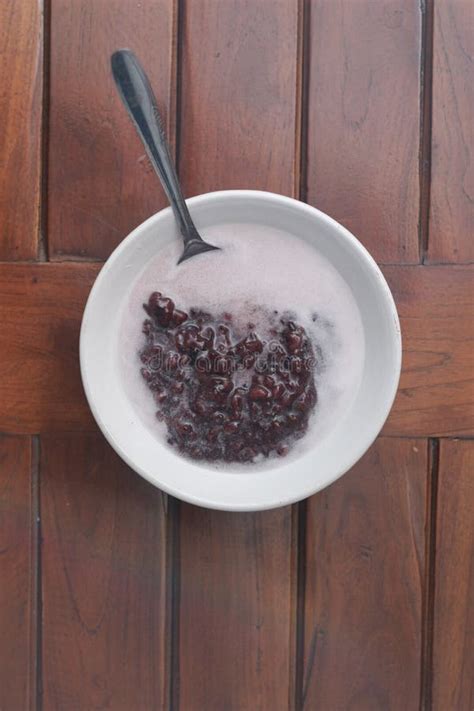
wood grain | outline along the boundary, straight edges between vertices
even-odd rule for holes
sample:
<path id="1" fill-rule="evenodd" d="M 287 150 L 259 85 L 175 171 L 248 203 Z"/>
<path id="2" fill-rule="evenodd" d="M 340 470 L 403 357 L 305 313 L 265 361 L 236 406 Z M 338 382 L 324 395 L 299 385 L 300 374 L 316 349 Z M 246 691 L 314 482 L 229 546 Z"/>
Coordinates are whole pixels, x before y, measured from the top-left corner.
<path id="1" fill-rule="evenodd" d="M 82 258 L 105 259 L 129 231 L 166 204 L 166 200 L 133 127 L 119 99 L 110 73 L 110 54 L 118 48 L 129 47 L 136 52 L 149 75 L 172 140 L 174 140 L 174 69 L 173 62 L 174 30 L 174 0 L 108 0 L 102 3 L 91 0 L 52 0 L 51 15 L 51 53 L 49 159 L 49 235 L 50 255 L 52 259 Z"/>
<path id="2" fill-rule="evenodd" d="M 80 378 L 78 353 L 80 324 L 87 295 L 98 271 L 98 266 L 84 264 L 54 265 L 50 264 L 32 265 L 4 265 L 0 266 L 0 397 L 0 430 L 16 433 L 34 433 L 54 429 L 61 431 L 94 426 L 83 392 Z"/>
<path id="3" fill-rule="evenodd" d="M 184 0 L 182 48 L 181 130 L 180 173 L 186 196 L 214 190 L 238 188 L 260 189 L 295 195 L 298 173 L 299 154 L 297 149 L 298 41 L 298 0 L 273 0 L 269 2 L 250 0 L 201 0 L 197 2 Z"/>
<path id="4" fill-rule="evenodd" d="M 450 267 L 421 267 L 385 267 L 384 272 L 392 289 L 400 316 L 403 345 L 403 367 L 398 395 L 384 432 L 391 435 L 430 436 L 474 435 L 474 299 L 474 269 L 468 266 Z"/>
<path id="5" fill-rule="evenodd" d="M 284 711 L 288 710 L 291 687 L 290 681 L 293 650 L 292 629 L 294 583 L 292 536 L 292 509 L 288 507 L 274 511 L 254 514 L 232 514 L 201 509 L 184 504 L 181 509 L 180 532 L 181 568 L 180 572 L 179 707 L 182 711 L 242 711 L 246 709 Z"/>
<path id="6" fill-rule="evenodd" d="M 308 201 L 341 222 L 359 238 L 380 263 L 417 263 L 419 259 L 418 237 L 419 189 L 418 155 L 419 145 L 419 118 L 421 19 L 419 2 L 415 0 L 393 0 L 388 3 L 377 0 L 340 0 L 333 2 L 310 0 L 310 65 L 308 99 L 307 193 Z"/>
<path id="7" fill-rule="evenodd" d="M 81 317 L 87 296 L 98 270 L 98 264 L 46 264 L 36 265 L 2 264 L 0 268 L 0 420 L 0 431 L 15 433 L 33 433 L 49 431 L 93 430 L 94 426 L 82 389 L 79 372 L 78 343 Z M 472 294 L 474 283 L 474 267 L 465 266 L 425 267 L 394 266 L 383 268 L 396 298 L 401 320 L 404 352 L 402 376 L 398 396 L 384 431 L 387 435 L 428 436 L 470 435 L 474 433 L 473 360 L 474 347 Z"/>
<path id="8" fill-rule="evenodd" d="M 42 438 L 41 472 L 43 631 L 42 635 L 44 710 L 69 709 L 73 711 L 108 708 L 117 711 L 147 711 L 165 708 L 166 682 L 166 580 L 166 522 L 160 492 L 127 468 L 100 436 L 51 436 Z"/>
<path id="9" fill-rule="evenodd" d="M 34 709 L 36 701 L 36 594 L 36 535 L 35 506 L 33 500 L 31 442 L 29 437 L 10 437 L 0 436 L 0 628 L 1 632 L 0 647 L 0 708 L 6 711 Z"/>
<path id="10" fill-rule="evenodd" d="M 42 43 L 43 37 L 43 0 L 22 0 L 17 2 L 1 2 L 0 7 L 0 113 L 1 119 L 0 142 L 0 153 L 2 164 L 0 172 L 0 260 L 32 260 L 37 258 L 39 241 L 40 219 L 41 152 L 43 59 Z"/>
<path id="11" fill-rule="evenodd" d="M 339 481 L 308 501 L 306 549 L 306 583 L 303 708 L 312 711 L 316 709 L 358 709 L 365 711 L 417 709 L 420 695 L 420 669 L 423 577 L 424 571 L 424 530 L 426 513 L 427 461 L 427 446 L 425 441 L 379 439 L 354 469 Z"/>
<path id="12" fill-rule="evenodd" d="M 473 117 L 474 95 L 474 13 L 471 0 L 456 0 L 456 2 L 435 2 L 433 56 L 432 162 L 431 169 L 431 202 L 428 258 L 429 262 L 448 262 L 461 263 L 474 261 L 474 126 Z"/>
<path id="13" fill-rule="evenodd" d="M 473 514 L 474 492 L 474 441 L 447 441 L 440 444 L 436 549 L 433 666 L 433 711 L 462 711 L 472 708 L 474 703 L 474 684 L 472 672 L 474 665 L 474 606 L 473 601 L 474 579 L 474 519 Z"/>

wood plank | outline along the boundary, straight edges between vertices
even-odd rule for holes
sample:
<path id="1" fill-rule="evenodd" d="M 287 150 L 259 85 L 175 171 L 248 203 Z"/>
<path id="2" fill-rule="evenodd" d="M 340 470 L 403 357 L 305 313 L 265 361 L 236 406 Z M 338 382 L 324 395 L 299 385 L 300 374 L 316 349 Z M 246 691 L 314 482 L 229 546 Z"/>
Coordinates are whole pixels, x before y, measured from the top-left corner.
<path id="1" fill-rule="evenodd" d="M 474 441 L 447 441 L 440 444 L 435 576 L 434 639 L 433 654 L 433 711 L 463 711 L 474 707 L 474 684 L 472 672 L 474 668 L 474 606 L 473 601 L 474 579 L 474 520 L 473 513 L 474 491 Z"/>
<path id="2" fill-rule="evenodd" d="M 44 709 L 67 709 L 82 710 L 108 708 L 120 711 L 162 709 L 166 707 L 166 639 L 165 635 L 166 587 L 166 521 L 160 492 L 127 468 L 100 436 L 50 436 L 42 438 L 41 472 L 43 633 L 42 637 Z"/>
<path id="3" fill-rule="evenodd" d="M 80 320 L 87 294 L 98 270 L 97 265 L 0 265 L 1 296 L 0 317 L 3 326 L 0 336 L 2 359 L 0 366 L 0 394 L 3 406 L 0 416 L 0 428 L 11 432 L 34 432 L 54 429 L 91 428 L 92 423 L 80 384 L 77 354 Z M 430 436 L 473 433 L 472 362 L 473 323 L 472 302 L 473 268 L 465 266 L 455 267 L 388 267 L 384 270 L 394 292 L 401 318 L 404 341 L 404 360 L 400 391 L 385 430 L 386 434 Z"/>
<path id="4" fill-rule="evenodd" d="M 294 571 L 292 557 L 292 509 L 288 507 L 274 511 L 251 514 L 224 513 L 182 505 L 180 521 L 180 571 L 179 708 L 183 711 L 240 711 L 244 709 L 271 709 L 275 711 L 288 711 L 291 688 L 290 678 L 293 652 L 292 632 Z"/>
<path id="5" fill-rule="evenodd" d="M 366 711 L 385 709 L 417 709 L 420 696 L 420 669 L 426 502 L 428 455 L 426 441 L 379 439 L 353 470 L 336 483 L 308 501 L 306 549 L 306 582 L 303 709 L 362 709 Z"/>
<path id="6" fill-rule="evenodd" d="M 471 0 L 456 0 L 456 2 L 435 2 L 433 61 L 432 156 L 431 175 L 431 201 L 428 258 L 429 262 L 451 262 L 458 263 L 474 261 L 474 173 L 472 169 L 474 138 L 474 124 L 472 120 L 472 108 L 474 104 L 474 13 Z"/>
<path id="7" fill-rule="evenodd" d="M 84 427 L 90 429 L 94 427 L 81 385 L 78 354 L 80 322 L 88 293 L 98 271 L 98 265 L 77 264 L 4 265 L 0 266 L 0 400 L 0 430 L 16 433 L 35 433 L 47 430 L 68 430 Z"/>
<path id="8" fill-rule="evenodd" d="M 0 260 L 32 260 L 37 258 L 39 240 L 40 214 L 41 152 L 43 58 L 42 42 L 43 38 L 43 0 L 23 0 L 19 2 L 1 2 L 0 7 L 0 23 L 1 31 L 0 50 L 1 59 L 0 68 L 0 114 L 2 118 L 2 128 L 0 132 L 0 155 L 2 159 L 2 168 L 0 172 Z"/>
<path id="9" fill-rule="evenodd" d="M 274 0 L 270 2 L 256 2 L 252 0 L 201 0 L 197 2 L 188 0 L 184 2 L 182 55 L 181 128 L 180 173 L 186 196 L 222 189 L 242 188 L 267 190 L 294 196 L 299 175 L 298 170 L 299 154 L 296 146 L 299 120 L 297 106 L 298 85 L 297 66 L 298 42 L 298 0 Z"/>
<path id="10" fill-rule="evenodd" d="M 29 437 L 10 437 L 0 436 L 0 627 L 1 633 L 0 656 L 0 709 L 23 710 L 35 708 L 36 682 L 36 546 L 36 525 L 33 499 L 31 442 Z"/>
<path id="11" fill-rule="evenodd" d="M 95 428 L 83 394 L 78 365 L 78 345 L 80 322 L 87 295 L 98 271 L 98 264 L 40 264 L 36 265 L 2 264 L 0 268 L 0 394 L 0 431 L 15 433 L 31 433 Z M 473 360 L 474 346 L 472 297 L 474 268 L 466 265 L 456 266 L 399 266 L 385 267 L 384 271 L 394 293 L 401 319 L 404 346 L 403 367 L 400 389 L 384 432 L 396 436 L 446 436 L 474 434 Z"/>
<path id="12" fill-rule="evenodd" d="M 294 524 L 292 508 L 255 514 L 232 514 L 202 510 L 182 503 L 180 510 L 179 684 L 175 690 L 175 704 L 183 711 L 241 711 L 245 709 L 287 710 L 292 705 L 295 607 Z M 182 29 L 180 172 L 186 196 L 221 189 L 244 188 L 264 189 L 295 196 L 299 179 L 299 93 L 298 54 L 299 2 L 283 0 L 256 2 L 249 0 L 202 0 L 198 3 L 187 0 L 183 3 Z"/>
<path id="13" fill-rule="evenodd" d="M 418 237 L 419 189 L 418 153 L 419 144 L 421 12 L 419 0 L 397 0 L 384 4 L 376 0 L 343 0 L 333 3 L 322 0 L 310 0 L 310 63 L 308 103 L 307 190 L 308 201 L 341 222 L 359 238 L 380 263 L 417 263 L 419 259 Z"/>
<path id="14" fill-rule="evenodd" d="M 384 272 L 393 291 L 401 321 L 403 345 L 403 368 L 400 386 L 393 410 L 384 430 L 385 434 L 413 436 L 431 436 L 474 435 L 474 299 L 474 268 L 466 266 L 453 267 L 407 267 L 403 269 L 387 267 Z"/>
<path id="15" fill-rule="evenodd" d="M 110 55 L 116 49 L 129 46 L 137 53 L 148 72 L 171 135 L 174 140 L 173 95 L 175 91 L 173 58 L 174 34 L 174 0 L 108 0 L 102 3 L 91 0 L 52 0 L 51 15 L 50 137 L 49 146 L 49 242 L 51 259 L 73 258 L 104 259 L 133 228 L 167 203 L 135 131 L 118 97 L 110 72 Z"/>

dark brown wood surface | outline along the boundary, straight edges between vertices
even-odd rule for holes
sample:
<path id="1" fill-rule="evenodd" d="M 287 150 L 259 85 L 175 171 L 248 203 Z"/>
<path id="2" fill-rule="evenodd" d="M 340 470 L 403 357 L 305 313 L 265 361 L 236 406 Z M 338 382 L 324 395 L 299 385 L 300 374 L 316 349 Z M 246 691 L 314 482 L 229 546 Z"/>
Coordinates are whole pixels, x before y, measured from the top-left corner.
<path id="1" fill-rule="evenodd" d="M 42 0 L 21 0 L 17 2 L 4 1 L 0 6 L 0 162 L 0 259 L 15 260 L 32 260 L 38 258 L 40 227 L 41 152 L 42 133 L 43 43 Z"/>
<path id="2" fill-rule="evenodd" d="M 425 440 L 401 440 L 381 438 L 345 478 L 309 500 L 306 535 L 306 592 L 302 705 L 303 709 L 416 709 L 419 700 L 422 639 L 422 608 L 425 562 L 426 499 L 428 471 L 428 448 Z"/>
<path id="3" fill-rule="evenodd" d="M 376 0 L 311 0 L 309 26 L 309 78 L 308 85 L 307 196 L 309 202 L 338 220 L 354 233 L 381 263 L 415 263 L 419 262 L 418 229 L 419 212 L 420 80 L 421 14 L 419 0 L 397 0 L 387 3 Z"/>
<path id="4" fill-rule="evenodd" d="M 455 441 L 441 442 L 439 470 L 438 507 L 436 527 L 435 608 L 434 625 L 433 694 L 433 709 L 440 711 L 447 709 L 471 709 L 474 702 L 474 691 L 472 683 L 472 671 L 474 667 L 474 613 L 473 602 L 474 580 L 474 520 L 473 511 L 474 489 L 474 443 L 470 441 Z"/>
<path id="5" fill-rule="evenodd" d="M 252 0 L 198 0 L 185 0 L 182 7 L 181 66 L 181 119 L 180 146 L 180 171 L 186 196 L 222 189 L 244 188 L 274 191 L 292 196 L 297 195 L 299 179 L 299 120 L 297 99 L 299 95 L 298 34 L 298 3 L 292 0 L 275 0 L 259 2 Z"/>
<path id="6" fill-rule="evenodd" d="M 407 268 L 386 267 L 384 271 L 394 294 L 401 322 L 403 343 L 403 369 L 396 401 L 385 428 L 388 434 L 432 436 L 474 435 L 474 269 L 465 266 L 441 267 L 405 267 Z"/>
<path id="7" fill-rule="evenodd" d="M 468 1 L 292 0 L 88 0 L 39 2 L 5 0 L 0 9 L 0 324 L 0 494 L 0 711 L 286 711 L 470 711 L 473 703 L 473 536 L 474 338 L 472 240 L 472 7 Z M 131 46 L 145 63 L 165 117 L 187 195 L 228 188 L 257 188 L 306 199 L 349 226 L 382 264 L 400 313 L 404 353 L 400 390 L 382 436 L 352 471 L 328 489 L 298 505 L 256 514 L 230 514 L 203 510 L 163 496 L 120 461 L 97 430 L 83 394 L 78 363 L 79 328 L 85 301 L 103 260 L 135 225 L 165 204 L 164 196 L 115 92 L 109 73 L 109 53 L 120 46 Z"/>
<path id="8" fill-rule="evenodd" d="M 1 354 L 0 373 L 1 431 L 16 433 L 93 428 L 93 420 L 87 406 L 80 379 L 78 356 L 80 321 L 88 293 L 98 272 L 96 265 L 70 263 L 62 265 L 46 263 L 33 265 L 0 264 L 0 350 Z"/>
<path id="9" fill-rule="evenodd" d="M 38 629 L 37 586 L 37 487 L 36 454 L 32 453 L 33 444 L 30 437 L 8 437 L 1 435 L 0 440 L 0 662 L 0 709 L 7 711 L 21 709 L 34 709 L 36 705 L 37 656 L 36 651 Z"/>
<path id="10" fill-rule="evenodd" d="M 474 261 L 474 172 L 473 168 L 474 140 L 473 108 L 474 104 L 474 84 L 472 80 L 472 66 L 474 59 L 474 12 L 471 0 L 457 0 L 453 2 L 435 2 L 433 57 L 434 66 L 433 79 L 432 147 L 430 233 L 428 257 L 431 262 L 461 263 Z"/>
<path id="11" fill-rule="evenodd" d="M 166 632 L 167 585 L 166 570 L 167 550 L 166 519 L 161 492 L 134 475 L 109 447 L 101 436 L 51 435 L 41 439 L 42 589 L 42 660 L 44 707 L 48 709 L 83 709 L 108 708 L 120 711 L 148 711 L 166 705 L 168 644 Z"/>
<path id="12" fill-rule="evenodd" d="M 110 71 L 110 55 L 116 48 L 131 47 L 146 65 L 172 138 L 174 138 L 174 104 L 175 98 L 174 67 L 175 0 L 74 0 L 51 0 L 50 70 L 49 85 L 48 244 L 51 259 L 66 260 L 71 258 L 104 259 L 136 225 L 165 205 L 166 201 L 141 144 L 118 97 Z"/>
<path id="13" fill-rule="evenodd" d="M 293 620 L 296 591 L 296 561 L 293 555 L 293 523 L 291 506 L 271 512 L 236 514 L 232 516 L 222 512 L 208 511 L 187 505 L 182 507 L 180 522 L 179 655 L 179 708 L 189 711 L 219 711 L 223 709 L 272 709 L 276 711 L 287 709 L 293 698 L 294 681 L 292 674 L 295 651 Z"/>

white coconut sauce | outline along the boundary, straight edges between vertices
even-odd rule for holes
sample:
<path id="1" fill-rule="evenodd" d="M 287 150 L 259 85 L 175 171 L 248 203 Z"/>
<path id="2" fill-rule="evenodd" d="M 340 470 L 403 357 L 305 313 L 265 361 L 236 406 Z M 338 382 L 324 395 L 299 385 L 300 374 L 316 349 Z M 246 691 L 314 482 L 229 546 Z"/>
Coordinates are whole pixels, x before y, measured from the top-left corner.
<path id="1" fill-rule="evenodd" d="M 268 311 L 292 312 L 296 322 L 303 326 L 311 337 L 318 364 L 315 373 L 318 402 L 307 433 L 294 448 L 295 454 L 324 436 L 349 409 L 358 391 L 364 363 L 364 337 L 360 314 L 350 288 L 334 267 L 311 245 L 288 233 L 261 225 L 240 223 L 215 225 L 202 231 L 202 237 L 222 250 L 204 253 L 177 266 L 177 261 L 182 251 L 182 243 L 178 240 L 162 248 L 136 279 L 123 310 L 120 332 L 119 365 L 125 390 L 140 418 L 161 440 L 166 441 L 166 426 L 156 420 L 156 407 L 152 396 L 141 376 L 138 352 L 145 343 L 141 325 L 146 317 L 143 306 L 152 291 L 159 291 L 165 296 L 172 298 L 177 308 L 186 311 L 193 307 L 204 310 L 217 317 L 224 312 L 232 313 L 234 322 L 254 323 L 256 332 L 262 334 L 268 329 Z"/>

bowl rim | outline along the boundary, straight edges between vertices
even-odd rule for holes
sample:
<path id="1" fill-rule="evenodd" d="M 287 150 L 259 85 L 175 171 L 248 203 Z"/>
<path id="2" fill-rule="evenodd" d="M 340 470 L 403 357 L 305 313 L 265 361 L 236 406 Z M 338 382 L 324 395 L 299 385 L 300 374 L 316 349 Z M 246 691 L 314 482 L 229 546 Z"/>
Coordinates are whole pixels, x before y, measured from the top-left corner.
<path id="1" fill-rule="evenodd" d="M 394 363 L 392 374 L 391 391 L 387 391 L 383 417 L 367 438 L 355 452 L 348 465 L 343 467 L 331 478 L 322 483 L 315 484 L 296 494 L 263 505 L 258 502 L 254 504 L 246 504 L 222 502 L 214 500 L 207 495 L 199 496 L 189 494 L 153 478 L 144 468 L 134 462 L 108 429 L 100 414 L 87 376 L 86 355 L 86 340 L 89 320 L 96 294 L 122 252 L 126 250 L 129 244 L 139 238 L 140 234 L 160 216 L 171 212 L 171 206 L 163 208 L 146 219 L 125 236 L 109 256 L 102 266 L 89 293 L 82 317 L 79 344 L 80 369 L 83 386 L 87 401 L 97 425 L 108 442 L 129 467 L 157 488 L 170 495 L 191 504 L 212 509 L 239 512 L 269 510 L 292 504 L 312 496 L 336 481 L 355 465 L 372 445 L 380 433 L 392 408 L 398 390 L 402 361 L 402 341 L 399 317 L 391 290 L 380 268 L 370 253 L 358 239 L 346 228 L 333 218 L 316 208 L 294 198 L 263 190 L 234 189 L 214 191 L 187 198 L 186 202 L 191 209 L 196 206 L 224 198 L 243 200 L 252 198 L 286 205 L 306 213 L 310 216 L 316 216 L 341 235 L 359 255 L 377 279 L 377 284 L 391 317 L 392 334 L 391 343 L 393 349 Z"/>

